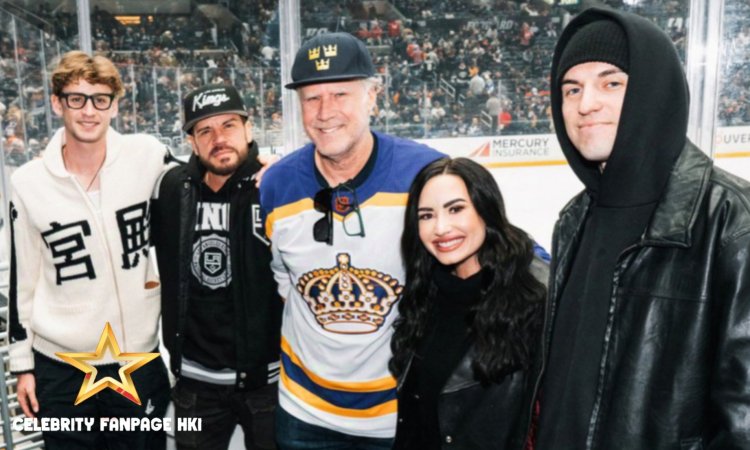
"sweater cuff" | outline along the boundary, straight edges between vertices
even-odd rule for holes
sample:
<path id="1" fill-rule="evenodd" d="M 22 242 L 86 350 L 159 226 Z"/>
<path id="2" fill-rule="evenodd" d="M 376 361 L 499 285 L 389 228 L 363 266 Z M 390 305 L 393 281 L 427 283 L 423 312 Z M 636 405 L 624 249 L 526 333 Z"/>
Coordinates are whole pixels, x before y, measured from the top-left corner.
<path id="1" fill-rule="evenodd" d="M 33 372 L 34 368 L 34 357 L 33 353 L 30 349 L 27 351 L 23 351 L 26 349 L 13 349 L 14 345 L 11 345 L 10 356 L 10 369 L 11 373 L 20 373 Z"/>

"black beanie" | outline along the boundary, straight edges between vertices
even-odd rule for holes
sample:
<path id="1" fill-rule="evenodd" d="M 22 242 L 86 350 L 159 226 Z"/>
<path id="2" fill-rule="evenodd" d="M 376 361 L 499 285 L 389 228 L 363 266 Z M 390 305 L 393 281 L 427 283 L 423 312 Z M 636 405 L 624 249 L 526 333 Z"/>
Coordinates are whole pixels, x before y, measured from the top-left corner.
<path id="1" fill-rule="evenodd" d="M 570 39 L 562 52 L 558 66 L 557 76 L 560 80 L 569 69 L 578 64 L 589 62 L 605 62 L 616 66 L 627 73 L 629 69 L 629 54 L 627 38 L 623 29 L 617 22 L 605 19 L 589 23 L 580 28 Z"/>

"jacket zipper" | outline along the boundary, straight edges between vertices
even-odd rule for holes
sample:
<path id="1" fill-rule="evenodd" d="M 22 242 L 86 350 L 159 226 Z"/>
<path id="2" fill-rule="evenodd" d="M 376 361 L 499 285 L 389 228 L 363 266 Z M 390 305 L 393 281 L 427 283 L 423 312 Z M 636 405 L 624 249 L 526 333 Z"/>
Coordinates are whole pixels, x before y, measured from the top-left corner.
<path id="1" fill-rule="evenodd" d="M 605 331 L 604 339 L 605 345 L 601 359 L 597 385 L 597 391 L 591 415 L 586 441 L 586 449 L 590 450 L 594 448 L 594 442 L 595 434 L 598 423 L 599 410 L 601 406 L 603 393 L 605 387 L 604 384 L 606 362 L 609 356 L 609 344 L 613 329 L 614 315 L 614 309 L 617 299 L 617 291 L 621 273 L 622 273 L 622 263 L 625 256 L 636 249 L 643 247 L 642 240 L 626 248 L 621 252 L 617 259 L 616 269 L 612 279 L 612 288 L 610 300 L 610 311 L 607 318 L 607 327 Z"/>
<path id="2" fill-rule="evenodd" d="M 534 412 L 534 406 L 537 400 L 542 381 L 546 367 L 546 348 L 551 345 L 552 332 L 547 336 L 548 319 L 551 319 L 549 310 L 552 306 L 553 293 L 552 289 L 555 289 L 556 284 L 553 278 L 556 272 L 558 265 L 559 257 L 554 259 L 555 267 L 551 265 L 549 273 L 547 299 L 545 303 L 545 308 L 542 332 L 541 361 L 541 367 L 534 386 L 532 398 L 527 421 L 527 430 L 526 437 L 521 448 L 525 448 L 526 441 L 532 424 Z M 558 227 L 554 228 L 552 240 L 553 246 L 557 241 L 560 232 Z M 589 214 L 590 202 L 585 207 L 583 214 L 584 218 Z M 580 228 L 585 221 L 583 220 L 577 224 L 576 236 L 580 233 Z M 553 247 L 551 252 L 556 253 L 555 248 Z M 553 294 L 557 295 L 556 290 Z"/>
<path id="3" fill-rule="evenodd" d="M 191 215 L 189 223 L 189 228 L 185 230 L 185 224 L 180 220 L 178 235 L 178 239 L 180 243 L 178 246 L 178 288 L 177 321 L 175 333 L 175 354 L 171 356 L 171 365 L 177 377 L 181 377 L 182 359 L 182 354 L 184 339 L 183 335 L 187 316 L 187 306 L 189 294 L 190 266 L 189 259 L 179 257 L 189 255 L 190 251 L 184 255 L 180 255 L 184 248 L 182 241 L 195 227 L 197 219 L 194 201 L 195 197 L 194 193 L 191 189 L 193 187 L 193 177 L 189 175 L 182 180 L 182 189 L 179 195 L 180 208 L 187 206 L 181 213 L 185 213 L 189 211 Z M 190 196 L 189 202 L 185 202 L 185 194 Z M 186 203 L 192 204 L 192 208 L 185 204 Z M 182 192 L 187 190 L 187 194 Z"/>
<path id="4" fill-rule="evenodd" d="M 101 235 L 107 261 L 115 291 L 115 296 L 118 308 L 120 321 L 120 325 L 122 332 L 123 348 L 127 348 L 127 340 L 124 319 L 124 315 L 115 271 L 111 259 L 112 255 L 108 240 L 108 236 L 103 221 L 103 210 L 101 219 L 88 195 L 82 188 L 72 174 L 71 176 L 72 180 L 80 195 L 82 195 L 87 206 L 94 219 L 93 221 Z M 100 177 L 100 186 L 99 193 L 101 202 L 103 196 L 102 182 Z"/>

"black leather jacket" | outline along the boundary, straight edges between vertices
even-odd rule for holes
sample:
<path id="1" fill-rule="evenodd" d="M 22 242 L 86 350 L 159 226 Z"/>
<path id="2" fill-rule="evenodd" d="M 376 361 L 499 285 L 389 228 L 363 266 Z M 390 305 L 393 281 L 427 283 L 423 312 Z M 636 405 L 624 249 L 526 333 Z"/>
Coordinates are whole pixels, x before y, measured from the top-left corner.
<path id="1" fill-rule="evenodd" d="M 529 372 L 519 370 L 505 377 L 501 383 L 484 386 L 474 378 L 472 366 L 472 351 L 469 349 L 448 379 L 439 396 L 438 415 L 442 446 L 446 450 L 520 450 L 524 448 L 531 416 L 533 390 L 536 377 L 531 375 L 540 364 L 535 360 L 535 369 Z M 405 383 L 411 364 L 411 359 L 398 381 L 399 415 L 394 450 L 417 450 L 414 424 L 408 424 L 409 410 L 415 411 L 418 407 L 411 403 L 413 394 L 405 391 Z M 549 269 L 547 263 L 537 256 L 532 263 L 531 270 L 537 279 L 546 285 Z"/>
<path id="2" fill-rule="evenodd" d="M 257 145 L 253 142 L 250 147 L 248 159 L 227 182 L 230 196 L 230 251 L 234 276 L 232 283 L 236 329 L 235 333 L 237 372 L 235 387 L 239 390 L 258 388 L 268 383 L 269 375 L 268 365 L 279 360 L 281 314 L 283 307 L 270 267 L 271 254 L 259 217 L 259 196 L 252 177 L 260 168 L 257 158 Z M 188 164 L 173 168 L 162 178 L 152 210 L 152 238 L 157 250 L 157 258 L 162 284 L 162 332 L 164 345 L 169 350 L 171 371 L 180 377 L 185 325 L 188 305 L 190 268 L 198 193 L 205 170 L 193 155 Z"/>
<path id="3" fill-rule="evenodd" d="M 526 424 L 530 409 L 530 378 L 526 372 L 518 371 L 504 378 L 502 383 L 483 386 L 473 376 L 471 352 L 468 351 L 442 389 L 439 400 L 438 415 L 443 449 L 463 449 L 470 450 L 509 449 L 522 450 L 526 435 Z M 394 450 L 415 450 L 419 447 L 413 444 L 417 431 L 408 421 L 409 414 L 399 414 Z M 412 394 L 405 392 L 399 392 L 399 411 L 406 412 L 411 408 Z"/>
<path id="4" fill-rule="evenodd" d="M 585 449 L 750 449 L 750 184 L 714 167 L 710 159 L 688 141 L 679 156 L 662 197 L 640 241 L 622 252 L 615 268 L 594 407 L 589 423 Z M 587 194 L 581 193 L 562 210 L 554 232 L 548 311 L 545 323 L 544 355 L 548 353 L 551 333 L 557 307 L 591 201 Z"/>

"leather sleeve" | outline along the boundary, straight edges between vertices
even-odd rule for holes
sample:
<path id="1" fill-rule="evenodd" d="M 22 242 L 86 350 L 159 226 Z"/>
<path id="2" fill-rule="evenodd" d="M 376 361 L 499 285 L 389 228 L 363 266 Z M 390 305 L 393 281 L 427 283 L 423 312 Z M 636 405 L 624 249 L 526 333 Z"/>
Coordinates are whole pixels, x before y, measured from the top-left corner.
<path id="1" fill-rule="evenodd" d="M 730 241 L 724 243 L 719 251 L 713 271 L 714 278 L 711 296 L 715 311 L 714 317 L 717 333 L 716 358 L 717 362 L 710 391 L 711 411 L 707 412 L 715 424 L 716 433 L 710 437 L 707 448 L 711 449 L 750 448 L 750 229 L 741 234 L 733 236 Z"/>

